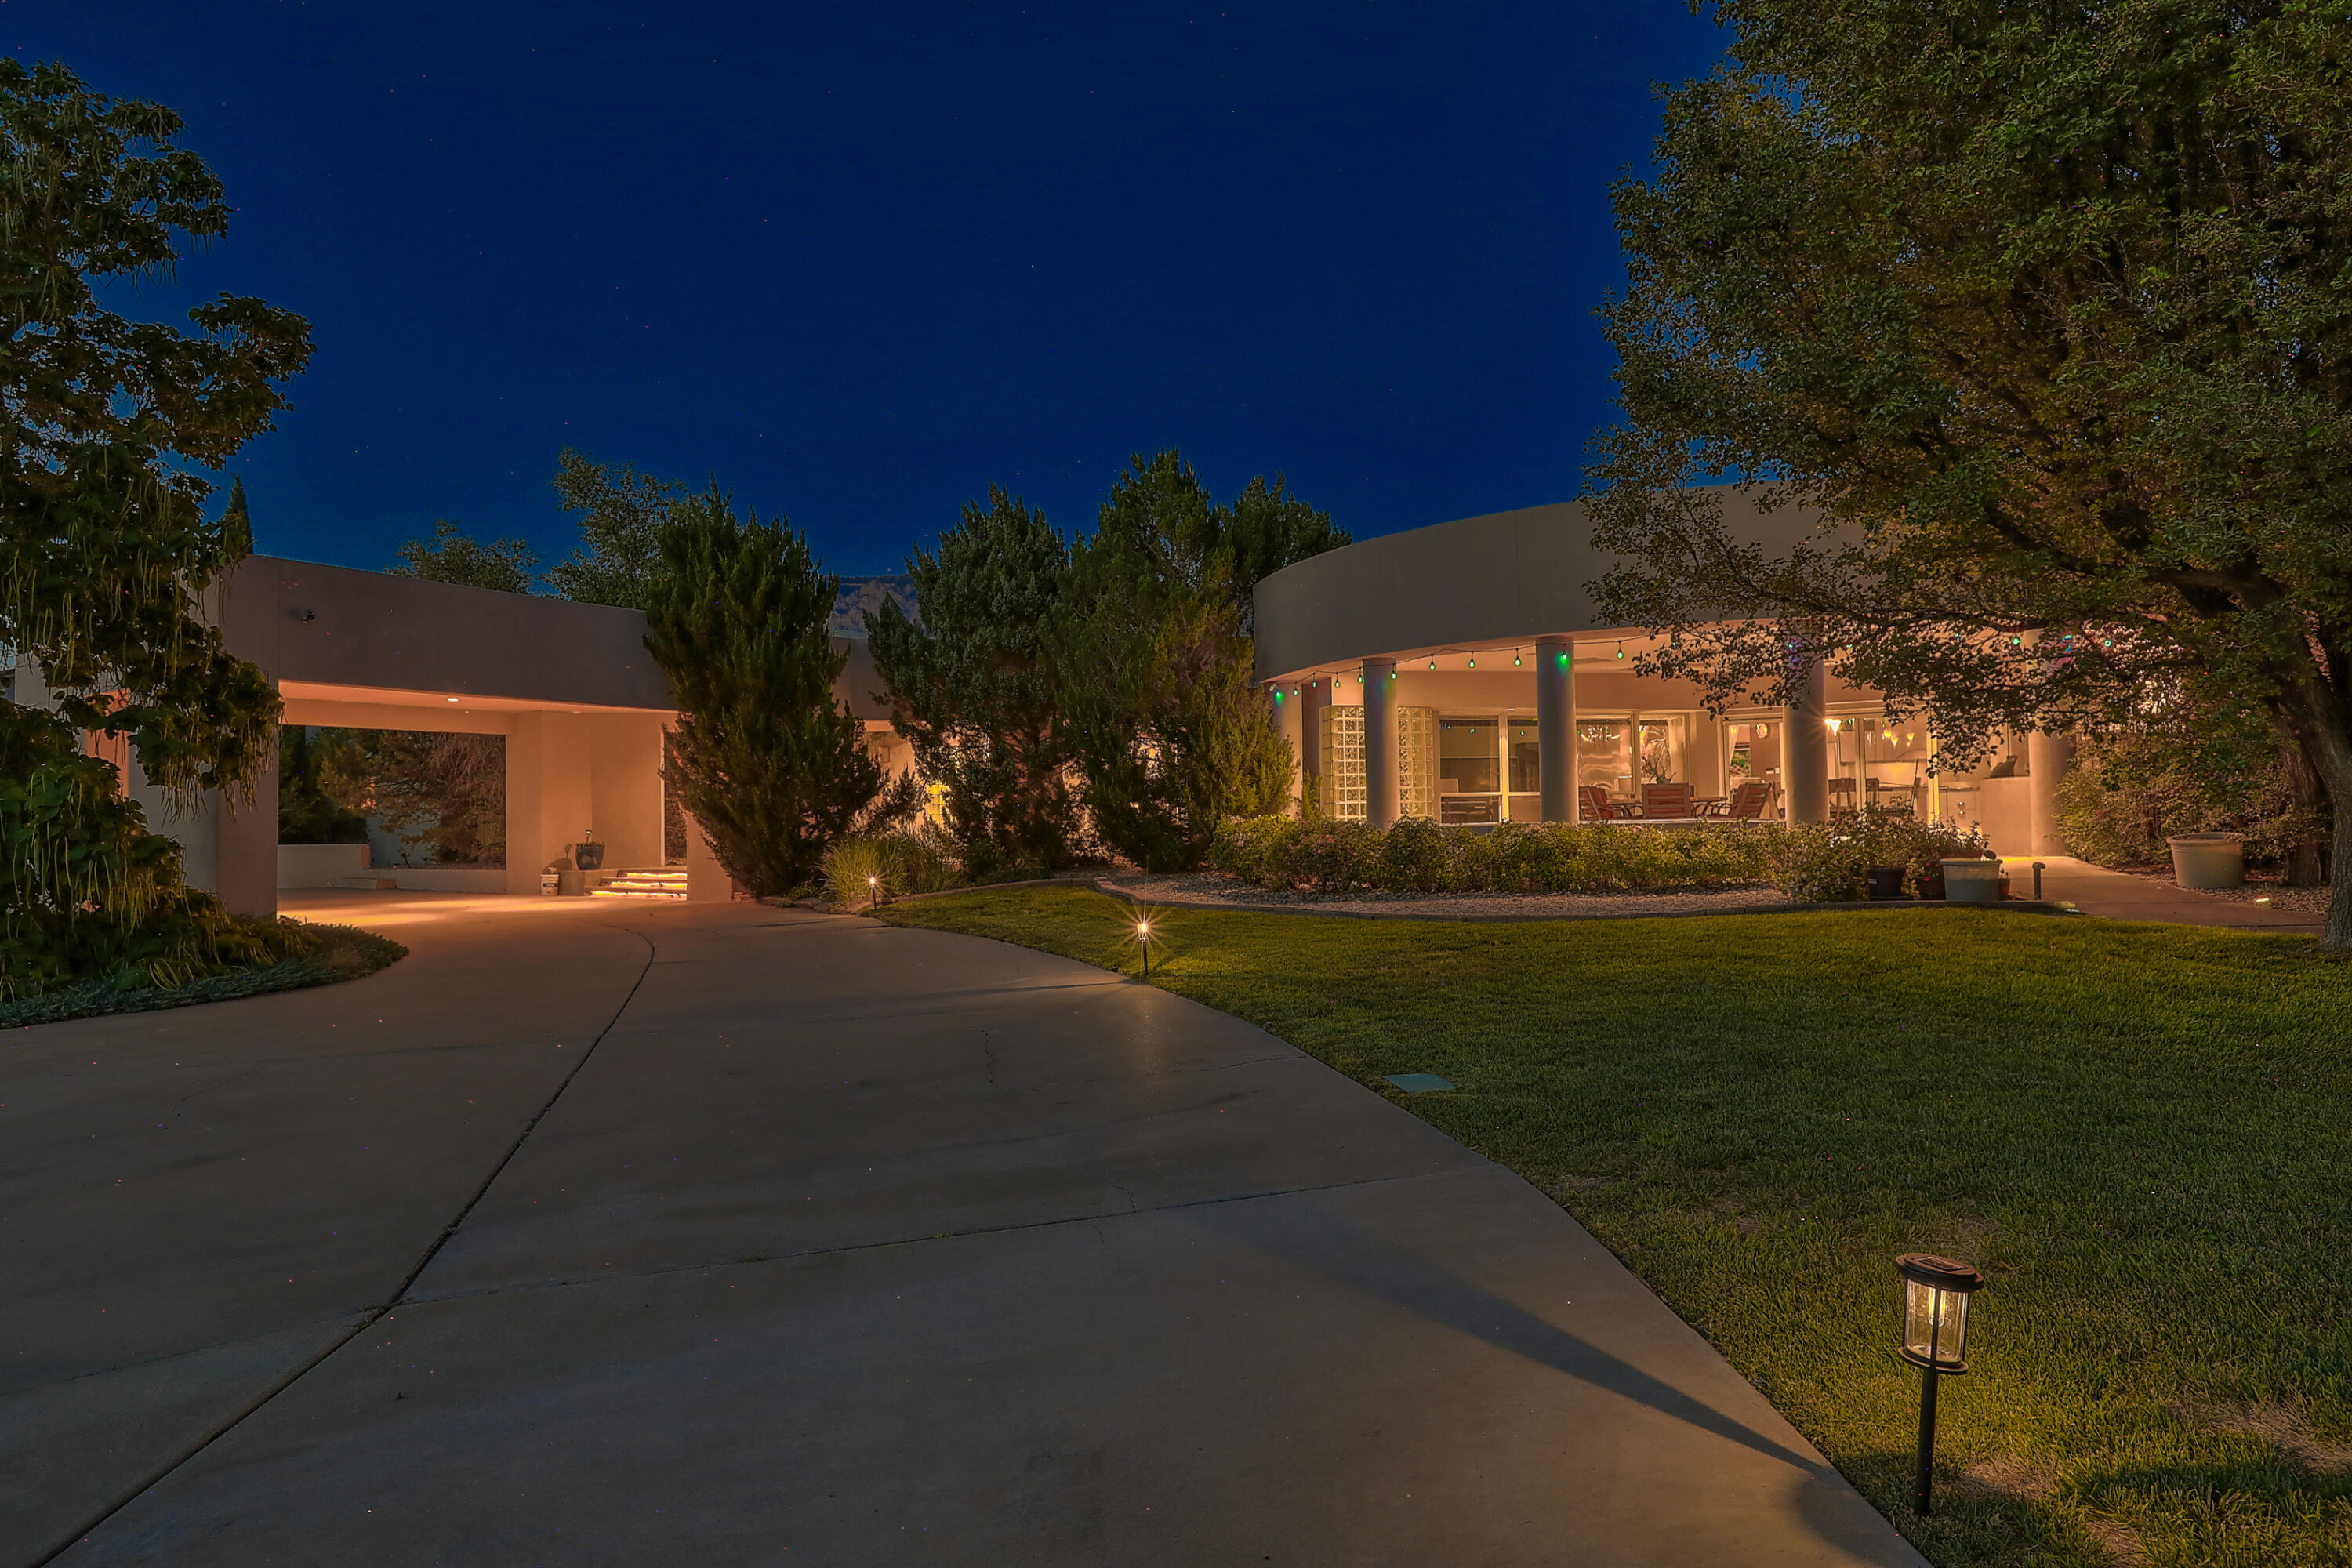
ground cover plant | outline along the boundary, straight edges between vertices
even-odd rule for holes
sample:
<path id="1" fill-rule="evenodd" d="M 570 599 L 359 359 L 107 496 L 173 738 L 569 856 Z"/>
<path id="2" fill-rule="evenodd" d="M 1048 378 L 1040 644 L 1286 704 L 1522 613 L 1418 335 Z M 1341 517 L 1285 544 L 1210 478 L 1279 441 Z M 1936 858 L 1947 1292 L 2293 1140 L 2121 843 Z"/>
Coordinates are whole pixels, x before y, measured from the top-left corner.
<path id="1" fill-rule="evenodd" d="M 0 1028 L 11 1028 L 89 1016 L 154 1010 L 302 988 L 360 977 L 383 968 L 405 955 L 408 950 L 397 942 L 358 928 L 282 920 L 236 920 L 230 924 L 244 941 L 236 961 L 173 984 L 142 984 L 143 976 L 95 978 L 38 994 L 0 1003 Z"/>
<path id="2" fill-rule="evenodd" d="M 1937 1563 L 2319 1565 L 2352 1559 L 2352 1258 L 2340 1244 L 2352 1207 L 2341 1173 L 2351 1100 L 2352 973 L 2294 939 L 1980 910 L 1912 910 L 1553 924 L 1366 921 L 1180 908 L 1155 911 L 1152 983 L 1260 1024 L 1381 1093 L 1386 1073 L 1433 1070 L 1460 1087 L 1402 1103 L 1551 1194 L 1702 1332 Z M 1971 1337 L 1973 1373 L 1945 1386 L 1937 1516 L 1922 1521 L 1908 1508 L 1916 1384 L 1891 1352 L 1899 1299 L 1891 1258 L 1915 1248 L 1968 1257 L 1990 1276 Z M 1083 890 L 1025 889 L 961 893 L 886 910 L 892 922 L 971 931 L 1137 973 L 1129 905 Z"/>

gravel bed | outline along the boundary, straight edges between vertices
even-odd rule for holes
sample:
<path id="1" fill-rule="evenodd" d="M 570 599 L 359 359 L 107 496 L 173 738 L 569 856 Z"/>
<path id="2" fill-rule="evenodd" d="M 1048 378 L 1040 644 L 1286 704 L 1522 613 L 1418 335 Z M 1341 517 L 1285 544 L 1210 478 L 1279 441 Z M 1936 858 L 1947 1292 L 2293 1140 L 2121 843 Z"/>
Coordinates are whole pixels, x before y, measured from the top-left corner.
<path id="1" fill-rule="evenodd" d="M 1555 893 L 1537 894 L 1484 893 L 1436 894 L 1361 891 L 1340 895 L 1265 889 L 1217 872 L 1166 877 L 1129 875 L 1101 878 L 1100 884 L 1150 903 L 1384 916 L 1394 918 L 1541 919 L 1611 918 L 1734 911 L 1746 909 L 1786 906 L 1786 895 L 1769 885 L 1609 894 Z"/>
<path id="2" fill-rule="evenodd" d="M 2274 875 L 2250 873 L 2244 885 L 2237 889 L 2189 890 L 2197 896 L 2252 904 L 2263 904 L 2273 909 L 2311 915 L 2315 920 L 2325 916 L 2332 889 L 2327 886 L 2295 888 L 2284 885 Z M 2124 873 L 2172 887 L 2176 884 L 2170 866 L 2137 868 L 2114 868 Z"/>

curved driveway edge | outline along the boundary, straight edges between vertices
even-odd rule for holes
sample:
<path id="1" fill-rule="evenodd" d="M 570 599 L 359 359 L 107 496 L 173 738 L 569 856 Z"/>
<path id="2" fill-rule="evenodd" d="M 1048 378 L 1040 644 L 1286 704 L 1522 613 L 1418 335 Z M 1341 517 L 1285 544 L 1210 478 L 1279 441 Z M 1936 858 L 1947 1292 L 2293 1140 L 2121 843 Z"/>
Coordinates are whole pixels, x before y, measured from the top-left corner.
<path id="1" fill-rule="evenodd" d="M 390 1314 L 178 1467 L 58 1559 L 63 1563 L 1916 1563 L 1921 1560 L 1754 1391 L 1553 1203 L 1401 1110 L 1248 1024 L 1084 965 L 978 939 L 751 906 L 450 908 L 408 900 L 410 961 L 352 985 L 173 1014 L 18 1032 L 6 1042 L 7 1126 L 38 1146 L 11 1159 L 1 1212 L 27 1269 L 11 1269 L 0 1330 L 16 1337 L 0 1394 L 0 1540 L 24 1543 L 75 1521 L 392 1292 L 557 1082 L 556 1057 L 610 1025 L 595 1053 Z M 192 1061 L 205 1064 L 203 1139 L 170 1121 Z"/>

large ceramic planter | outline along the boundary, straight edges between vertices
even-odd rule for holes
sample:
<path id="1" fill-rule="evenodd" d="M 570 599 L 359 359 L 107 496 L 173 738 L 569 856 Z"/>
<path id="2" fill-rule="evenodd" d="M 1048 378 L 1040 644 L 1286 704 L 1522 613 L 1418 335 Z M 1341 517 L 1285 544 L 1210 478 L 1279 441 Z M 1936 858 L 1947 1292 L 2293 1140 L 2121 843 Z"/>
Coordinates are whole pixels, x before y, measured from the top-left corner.
<path id="1" fill-rule="evenodd" d="M 2178 886 L 2185 889 L 2216 889 L 2238 888 L 2244 884 L 2243 839 L 2238 833 L 2208 832 L 2172 836 L 2168 840 Z"/>
<path id="2" fill-rule="evenodd" d="M 1993 859 L 1969 858 L 1945 858 L 1940 863 L 1948 902 L 1991 904 L 2000 901 L 2003 872 L 2000 862 Z"/>
<path id="3" fill-rule="evenodd" d="M 580 871 L 585 872 L 602 869 L 606 846 L 602 841 L 581 842 L 574 847 L 575 865 Z"/>

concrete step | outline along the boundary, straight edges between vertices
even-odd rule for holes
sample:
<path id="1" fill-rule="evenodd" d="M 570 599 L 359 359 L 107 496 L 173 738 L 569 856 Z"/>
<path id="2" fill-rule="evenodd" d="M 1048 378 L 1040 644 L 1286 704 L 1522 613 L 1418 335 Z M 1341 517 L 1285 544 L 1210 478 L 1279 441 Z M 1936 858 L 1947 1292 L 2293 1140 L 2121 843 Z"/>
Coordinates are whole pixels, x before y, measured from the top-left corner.
<path id="1" fill-rule="evenodd" d="M 595 898 L 684 900 L 688 892 L 687 873 L 683 868 L 623 869 L 616 871 L 609 882 L 590 889 L 590 896 Z"/>

